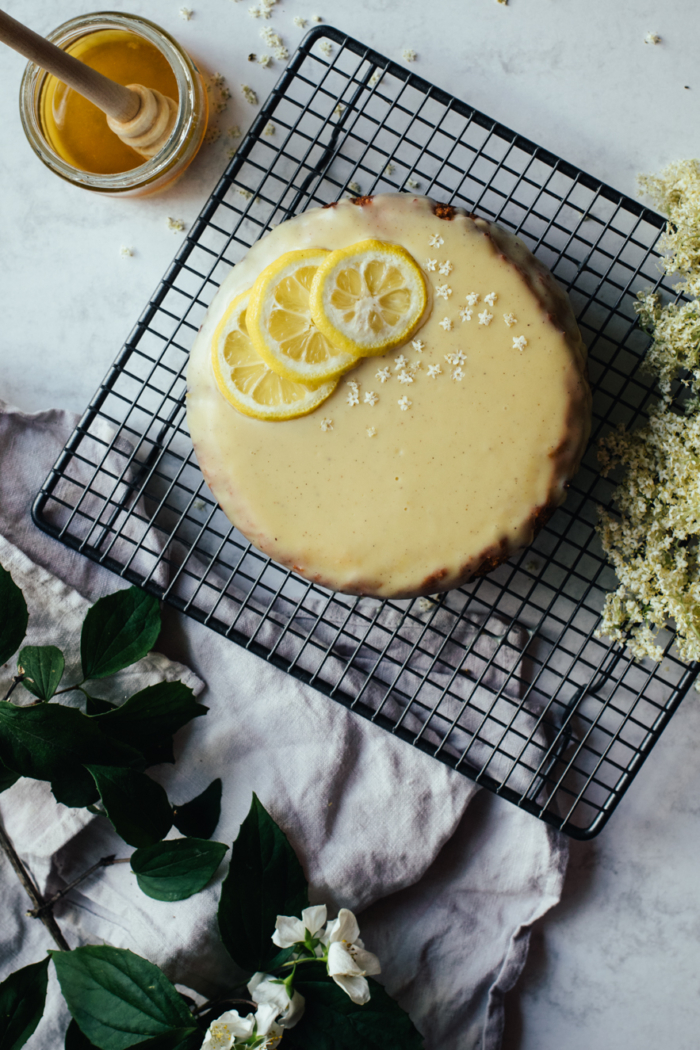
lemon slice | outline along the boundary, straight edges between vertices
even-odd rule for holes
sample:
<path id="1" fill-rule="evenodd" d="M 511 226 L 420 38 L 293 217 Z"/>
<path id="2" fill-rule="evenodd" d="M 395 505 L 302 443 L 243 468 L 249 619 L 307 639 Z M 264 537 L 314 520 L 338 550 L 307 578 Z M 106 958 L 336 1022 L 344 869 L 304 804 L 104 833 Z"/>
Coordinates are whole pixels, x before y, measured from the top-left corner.
<path id="1" fill-rule="evenodd" d="M 318 330 L 312 319 L 309 307 L 309 295 L 314 276 L 319 266 L 330 253 L 323 249 L 306 249 L 285 253 L 259 275 L 251 292 L 248 314 L 248 328 L 254 347 L 269 367 L 285 378 L 313 386 L 321 384 L 351 368 L 356 362 L 356 356 L 338 348 Z"/>
<path id="2" fill-rule="evenodd" d="M 337 379 L 314 388 L 288 379 L 271 370 L 257 353 L 248 334 L 247 317 L 250 295 L 249 290 L 233 300 L 215 331 L 212 343 L 212 363 L 216 382 L 223 396 L 241 413 L 262 420 L 281 421 L 309 414 L 329 397 L 337 385 Z"/>
<path id="3" fill-rule="evenodd" d="M 316 272 L 311 289 L 311 315 L 318 329 L 336 346 L 356 356 L 380 355 L 408 340 L 417 328 L 424 314 L 428 298 L 424 277 L 413 257 L 401 246 L 371 239 L 329 253 Z"/>

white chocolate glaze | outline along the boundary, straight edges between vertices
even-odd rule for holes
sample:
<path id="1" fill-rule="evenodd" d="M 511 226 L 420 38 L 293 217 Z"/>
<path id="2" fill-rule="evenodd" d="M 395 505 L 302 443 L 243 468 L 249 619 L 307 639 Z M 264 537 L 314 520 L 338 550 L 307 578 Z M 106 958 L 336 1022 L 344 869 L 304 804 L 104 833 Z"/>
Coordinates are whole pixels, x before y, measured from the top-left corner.
<path id="1" fill-rule="evenodd" d="M 199 465 L 223 510 L 252 543 L 280 563 L 334 590 L 385 597 L 407 597 L 449 589 L 502 561 L 532 539 L 538 527 L 564 499 L 566 484 L 578 467 L 590 428 L 590 394 L 585 375 L 585 351 L 568 302 L 550 275 L 518 239 L 485 222 L 420 197 L 400 194 L 350 201 L 308 212 L 284 223 L 260 240 L 225 280 L 210 308 L 192 351 L 188 375 L 188 421 Z M 381 357 L 363 359 L 342 379 L 333 395 L 309 416 L 284 422 L 264 422 L 241 415 L 220 395 L 211 370 L 210 347 L 213 333 L 231 298 L 250 287 L 262 269 L 286 251 L 311 247 L 338 249 L 371 237 L 403 245 L 422 266 L 434 298 L 437 286 L 451 289 L 430 303 L 422 326 L 409 342 Z M 427 258 L 438 259 L 434 272 L 424 269 Z"/>

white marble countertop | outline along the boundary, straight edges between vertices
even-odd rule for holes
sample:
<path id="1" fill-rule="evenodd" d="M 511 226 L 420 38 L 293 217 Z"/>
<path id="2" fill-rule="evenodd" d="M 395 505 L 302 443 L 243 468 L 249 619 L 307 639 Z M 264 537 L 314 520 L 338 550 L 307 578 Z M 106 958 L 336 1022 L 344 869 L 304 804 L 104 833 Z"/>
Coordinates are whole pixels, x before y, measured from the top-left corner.
<path id="1" fill-rule="evenodd" d="M 486 0 L 282 0 L 272 22 L 292 51 L 304 32 L 291 19 L 317 15 L 399 61 L 404 47 L 418 52 L 414 71 L 623 191 L 634 195 L 636 173 L 658 171 L 670 161 L 700 154 L 698 131 L 700 5 L 681 0 L 511 0 L 507 6 Z M 594 842 L 574 845 L 563 901 L 535 930 L 531 955 L 519 986 L 509 996 L 505 1050 L 657 1049 L 695 1050 L 700 969 L 700 837 L 697 832 L 700 790 L 700 698 L 688 697 L 606 829 Z M 28 410 L 57 406 L 79 411 L 85 407 L 181 241 L 167 226 L 168 215 L 191 224 L 226 164 L 226 139 L 206 146 L 182 181 L 162 196 L 141 200 L 102 199 L 61 182 L 34 157 L 22 134 L 16 101 L 24 60 L 4 49 L 0 54 L 0 279 L 2 310 L 0 345 L 0 397 Z M 179 17 L 180 0 L 112 0 L 111 9 L 147 15 L 177 36 L 207 72 L 220 71 L 234 90 L 225 122 L 246 128 L 256 112 L 235 89 L 244 80 L 264 99 L 282 70 L 279 62 L 269 71 L 247 61 L 248 52 L 261 50 L 260 23 L 247 16 L 248 0 L 186 0 L 195 13 L 188 22 Z M 41 33 L 94 6 L 81 0 L 5 0 L 4 8 Z M 649 31 L 660 34 L 659 45 L 644 43 Z M 122 244 L 134 249 L 132 258 L 120 257 Z"/>

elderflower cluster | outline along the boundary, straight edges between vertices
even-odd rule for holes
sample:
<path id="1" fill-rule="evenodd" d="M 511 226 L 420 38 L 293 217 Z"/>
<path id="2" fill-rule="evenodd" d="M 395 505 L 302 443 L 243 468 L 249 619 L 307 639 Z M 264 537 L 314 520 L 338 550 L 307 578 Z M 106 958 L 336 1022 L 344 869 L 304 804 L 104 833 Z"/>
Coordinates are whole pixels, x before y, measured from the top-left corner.
<path id="1" fill-rule="evenodd" d="M 700 300 L 700 162 L 686 161 L 671 165 L 658 177 L 640 178 L 640 185 L 670 218 L 662 240 L 665 271 L 681 275 L 678 287 L 691 301 L 663 305 L 656 293 L 640 293 L 636 307 L 641 323 L 654 337 L 644 365 L 656 378 L 662 395 L 646 425 L 630 433 L 622 427 L 602 440 L 598 452 L 603 475 L 618 467 L 624 472 L 613 494 L 614 512 L 600 510 L 599 536 L 620 582 L 617 590 L 607 596 L 598 635 L 610 637 L 627 645 L 635 656 L 660 660 L 664 653 L 658 642 L 659 630 L 673 622 L 679 654 L 685 660 L 700 660 Z M 687 395 L 680 405 L 673 394 L 679 380 Z"/>

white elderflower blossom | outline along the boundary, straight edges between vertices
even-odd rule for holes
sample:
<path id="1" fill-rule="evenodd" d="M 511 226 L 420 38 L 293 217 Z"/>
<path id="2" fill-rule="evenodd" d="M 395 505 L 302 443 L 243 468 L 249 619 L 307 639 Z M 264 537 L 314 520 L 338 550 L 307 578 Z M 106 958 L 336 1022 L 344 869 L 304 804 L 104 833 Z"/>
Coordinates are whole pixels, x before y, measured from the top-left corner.
<path id="1" fill-rule="evenodd" d="M 416 60 L 417 54 L 415 50 L 409 48 L 402 51 L 402 58 L 407 62 L 413 62 Z"/>
<path id="2" fill-rule="evenodd" d="M 273 136 L 276 132 L 276 125 L 272 121 L 268 121 L 263 131 L 263 135 L 268 136 L 268 137 Z"/>
<path id="3" fill-rule="evenodd" d="M 364 403 L 368 404 L 372 407 L 374 407 L 378 401 L 379 397 L 377 393 L 373 391 L 366 391 L 363 399 Z"/>
<path id="4" fill-rule="evenodd" d="M 512 313 L 508 313 L 503 315 L 503 319 L 505 323 L 508 327 L 512 327 L 517 323 L 517 319 Z"/>
<path id="5" fill-rule="evenodd" d="M 648 32 L 643 39 L 646 44 L 658 45 L 661 41 L 661 37 L 657 34 L 653 32 Z"/>
<path id="6" fill-rule="evenodd" d="M 300 28 L 305 28 L 307 21 L 302 16 L 296 15 L 298 16 L 294 16 L 293 21 L 294 25 Z"/>
<path id="7" fill-rule="evenodd" d="M 407 411 L 411 407 L 412 403 L 406 396 L 402 396 L 397 402 L 401 411 Z"/>
<path id="8" fill-rule="evenodd" d="M 445 284 L 436 286 L 435 290 L 435 294 L 440 297 L 444 298 L 446 301 L 452 294 L 452 288 Z"/>
<path id="9" fill-rule="evenodd" d="M 359 393 L 357 389 L 351 389 L 347 395 L 346 401 L 349 406 L 352 407 L 359 405 Z"/>
<path id="10" fill-rule="evenodd" d="M 183 220 L 171 217 L 167 217 L 167 227 L 172 231 L 177 233 L 181 233 L 185 231 L 185 224 Z"/>
<path id="11" fill-rule="evenodd" d="M 451 378 L 456 381 L 461 381 L 464 377 L 464 373 L 462 367 L 457 367 L 452 370 L 451 374 Z"/>
<path id="12" fill-rule="evenodd" d="M 369 427 L 371 428 L 367 428 L 366 433 L 369 438 L 376 436 L 377 431 L 375 427 Z"/>
<path id="13" fill-rule="evenodd" d="M 325 432 L 333 430 L 333 420 L 329 418 L 323 418 L 320 423 L 321 430 Z"/>
<path id="14" fill-rule="evenodd" d="M 386 383 L 390 379 L 391 375 L 389 368 L 385 367 L 385 368 L 378 370 L 375 376 L 381 383 Z"/>
<path id="15" fill-rule="evenodd" d="M 442 374 L 442 370 L 438 364 L 429 365 L 427 373 L 430 378 L 435 378 L 441 374 Z"/>
<path id="16" fill-rule="evenodd" d="M 264 68 L 268 67 L 271 63 L 271 59 L 269 55 L 263 52 L 257 59 L 258 64 Z"/>
<path id="17" fill-rule="evenodd" d="M 444 243 L 443 238 L 439 234 L 435 234 L 430 237 L 429 246 L 437 248 L 441 247 Z"/>
<path id="18" fill-rule="evenodd" d="M 394 362 L 394 366 L 395 370 L 400 370 L 406 368 L 408 362 L 402 353 L 396 358 Z"/>
<path id="19" fill-rule="evenodd" d="M 332 114 L 337 118 L 341 117 L 346 108 L 344 104 L 338 102 Z"/>
<path id="20" fill-rule="evenodd" d="M 192 18 L 193 10 L 186 7 L 182 7 L 179 12 L 182 19 L 188 21 Z"/>
<path id="21" fill-rule="evenodd" d="M 324 38 L 319 44 L 319 49 L 326 57 L 330 57 L 333 52 L 333 46 L 330 40 Z"/>
<path id="22" fill-rule="evenodd" d="M 404 385 L 412 384 L 414 381 L 413 375 L 408 371 L 404 369 L 398 375 L 398 382 Z"/>
<path id="23" fill-rule="evenodd" d="M 466 301 L 468 306 L 473 307 L 478 303 L 480 297 L 478 293 L 473 292 L 466 295 Z"/>
<path id="24" fill-rule="evenodd" d="M 484 296 L 484 302 L 491 307 L 493 307 L 498 297 L 497 293 L 491 292 Z"/>
<path id="25" fill-rule="evenodd" d="M 452 263 L 448 260 L 439 265 L 439 273 L 444 276 L 448 276 L 454 268 Z"/>
<path id="26" fill-rule="evenodd" d="M 134 253 L 133 249 L 127 246 L 122 246 L 120 249 L 120 256 L 123 258 L 128 258 L 133 257 Z"/>
<path id="27" fill-rule="evenodd" d="M 418 338 L 413 340 L 411 345 L 416 352 L 421 353 L 425 350 L 425 345 L 424 341 Z"/>
<path id="28" fill-rule="evenodd" d="M 479 326 L 488 326 L 493 319 L 494 315 L 485 309 L 482 313 L 478 314 Z"/>
<path id="29" fill-rule="evenodd" d="M 256 93 L 253 88 L 245 84 L 241 84 L 241 91 L 246 101 L 252 105 L 258 105 L 258 98 Z"/>
<path id="30" fill-rule="evenodd" d="M 466 322 L 471 321 L 473 315 L 473 311 L 468 307 L 464 307 L 459 310 L 459 315 L 462 321 L 462 322 Z"/>
<path id="31" fill-rule="evenodd" d="M 391 176 L 395 170 L 395 166 L 392 162 L 388 162 L 384 170 L 384 174 L 387 176 Z"/>
<path id="32" fill-rule="evenodd" d="M 453 323 L 450 318 L 444 317 L 439 323 L 442 328 L 446 331 L 450 331 L 453 327 Z"/>
<path id="33" fill-rule="evenodd" d="M 523 336 L 513 338 L 513 348 L 522 351 L 528 346 L 527 339 Z"/>
<path id="34" fill-rule="evenodd" d="M 431 272 L 436 270 L 439 262 L 435 259 L 426 259 L 426 269 Z"/>

